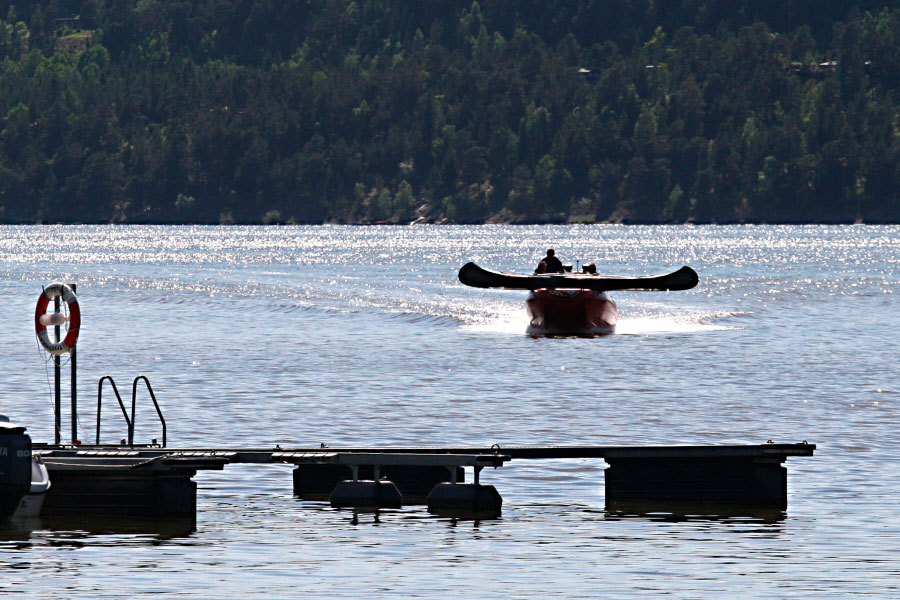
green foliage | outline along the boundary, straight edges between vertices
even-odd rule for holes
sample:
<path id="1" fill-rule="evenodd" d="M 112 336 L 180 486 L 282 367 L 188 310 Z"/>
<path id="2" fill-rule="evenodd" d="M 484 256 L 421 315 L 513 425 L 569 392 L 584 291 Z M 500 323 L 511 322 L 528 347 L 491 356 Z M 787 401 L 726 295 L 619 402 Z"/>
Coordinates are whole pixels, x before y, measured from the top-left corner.
<path id="1" fill-rule="evenodd" d="M 661 2 L 657 0 L 461 0 L 312 0 L 38 0 L 28 3 L 0 1 L 0 222 L 310 223 L 391 221 L 522 222 L 900 222 L 900 8 L 876 0 L 807 2 L 784 0 Z"/>

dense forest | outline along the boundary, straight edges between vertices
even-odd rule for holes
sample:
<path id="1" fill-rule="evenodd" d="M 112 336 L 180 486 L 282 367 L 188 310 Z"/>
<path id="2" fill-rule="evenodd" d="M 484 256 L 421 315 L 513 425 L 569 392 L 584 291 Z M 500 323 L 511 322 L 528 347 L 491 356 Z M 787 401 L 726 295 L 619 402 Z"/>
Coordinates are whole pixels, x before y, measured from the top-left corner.
<path id="1" fill-rule="evenodd" d="M 0 223 L 194 223 L 547 222 L 900 222 L 900 2 L 820 0 L 467 0 L 0 0 Z"/>

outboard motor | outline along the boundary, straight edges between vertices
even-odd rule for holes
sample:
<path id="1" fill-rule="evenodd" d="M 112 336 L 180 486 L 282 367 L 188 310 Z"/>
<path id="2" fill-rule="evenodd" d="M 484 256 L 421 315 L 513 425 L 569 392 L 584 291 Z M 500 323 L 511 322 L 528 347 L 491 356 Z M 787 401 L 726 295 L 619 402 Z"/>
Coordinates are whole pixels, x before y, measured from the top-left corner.
<path id="1" fill-rule="evenodd" d="M 0 414 L 0 519 L 5 519 L 11 516 L 19 505 L 22 498 L 29 490 L 31 483 L 32 446 L 30 436 L 24 433 L 27 428 L 10 423 L 6 415 Z"/>

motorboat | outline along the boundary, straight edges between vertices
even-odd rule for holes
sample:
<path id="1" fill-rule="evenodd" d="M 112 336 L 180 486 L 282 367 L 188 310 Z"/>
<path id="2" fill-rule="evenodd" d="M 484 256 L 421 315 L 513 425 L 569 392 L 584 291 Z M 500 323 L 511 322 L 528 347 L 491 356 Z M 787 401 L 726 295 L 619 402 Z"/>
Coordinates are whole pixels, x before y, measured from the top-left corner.
<path id="1" fill-rule="evenodd" d="M 32 457 L 30 436 L 25 433 L 26 427 L 11 423 L 6 415 L 0 414 L 0 520 L 11 517 L 17 510 L 23 497 L 29 492 L 31 479 L 30 464 Z"/>
<path id="2" fill-rule="evenodd" d="M 33 455 L 30 450 L 16 450 L 17 458 L 30 459 L 30 484 L 27 490 L 23 489 L 23 494 L 12 514 L 12 518 L 27 518 L 39 516 L 46 495 L 50 488 L 50 482 L 47 468 L 38 457 Z M 24 432 L 25 428 L 12 424 L 6 415 L 0 413 L 0 423 L 5 431 Z"/>
<path id="3" fill-rule="evenodd" d="M 39 517 L 44 501 L 51 485 L 47 468 L 38 457 L 33 456 L 31 462 L 31 483 L 29 489 L 23 497 L 13 515 L 12 519 L 30 518 Z"/>
<path id="4" fill-rule="evenodd" d="M 540 289 L 529 292 L 526 302 L 526 307 L 530 321 L 525 333 L 531 335 L 606 335 L 614 333 L 617 321 L 617 305 L 606 292 L 583 289 Z"/>
<path id="5" fill-rule="evenodd" d="M 463 284 L 474 287 L 525 290 L 529 291 L 526 306 L 530 320 L 526 333 L 530 335 L 605 335 L 614 333 L 617 321 L 617 306 L 607 293 L 616 290 L 641 291 L 666 291 L 685 290 L 696 286 L 699 280 L 697 273 L 689 267 L 685 266 L 673 272 L 662 275 L 645 277 L 626 277 L 598 275 L 592 265 L 579 274 L 570 272 L 528 274 L 508 273 L 490 270 L 469 262 L 460 269 L 458 277 Z"/>

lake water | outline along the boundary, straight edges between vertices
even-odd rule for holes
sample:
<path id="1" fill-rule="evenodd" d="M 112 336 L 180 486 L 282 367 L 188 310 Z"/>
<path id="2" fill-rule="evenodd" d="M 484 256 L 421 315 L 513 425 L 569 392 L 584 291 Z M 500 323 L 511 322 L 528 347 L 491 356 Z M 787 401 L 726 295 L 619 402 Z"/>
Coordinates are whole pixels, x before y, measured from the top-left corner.
<path id="1" fill-rule="evenodd" d="M 149 377 L 167 418 L 169 446 L 240 447 L 425 444 L 730 444 L 809 441 L 818 445 L 815 457 L 788 459 L 789 508 L 781 518 L 649 515 L 624 517 L 604 512 L 603 460 L 515 461 L 481 476 L 504 496 L 502 519 L 473 522 L 434 517 L 420 506 L 360 517 L 292 497 L 290 466 L 230 466 L 220 472 L 200 472 L 196 530 L 160 525 L 92 530 L 57 522 L 0 526 L 0 593 L 23 598 L 119 598 L 144 592 L 194 598 L 296 597 L 625 598 L 640 596 L 683 598 L 890 598 L 900 596 L 900 444 L 900 335 L 900 226 L 542 226 L 296 227 L 0 226 L 0 410 L 26 426 L 35 442 L 53 442 L 52 369 L 34 340 L 32 314 L 41 286 L 57 280 L 76 283 L 83 319 L 78 346 L 81 439 L 92 440 L 97 380 L 111 374 L 123 389 L 139 373 Z M 523 292 L 470 289 L 457 282 L 456 270 L 469 259 L 495 269 L 528 272 L 551 245 L 566 262 L 595 262 L 602 274 L 654 275 L 689 264 L 700 274 L 700 286 L 687 292 L 616 292 L 621 322 L 615 335 L 590 339 L 527 337 Z M 137 442 L 160 436 L 150 405 L 138 410 Z M 125 426 L 107 405 L 104 443 L 125 437 Z"/>

